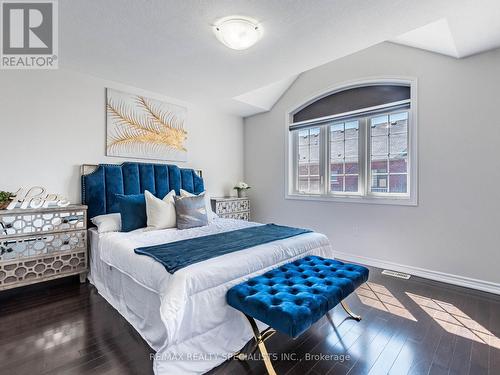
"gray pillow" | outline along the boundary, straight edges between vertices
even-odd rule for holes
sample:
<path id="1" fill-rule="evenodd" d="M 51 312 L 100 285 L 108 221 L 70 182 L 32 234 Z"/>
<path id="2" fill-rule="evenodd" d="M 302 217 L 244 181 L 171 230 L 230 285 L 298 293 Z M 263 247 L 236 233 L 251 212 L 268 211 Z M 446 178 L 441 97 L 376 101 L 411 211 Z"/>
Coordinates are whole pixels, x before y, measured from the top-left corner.
<path id="1" fill-rule="evenodd" d="M 175 205 L 177 225 L 177 229 L 186 229 L 208 225 L 208 219 L 205 201 L 204 193 L 200 194 L 201 195 L 183 197 L 175 196 Z"/>

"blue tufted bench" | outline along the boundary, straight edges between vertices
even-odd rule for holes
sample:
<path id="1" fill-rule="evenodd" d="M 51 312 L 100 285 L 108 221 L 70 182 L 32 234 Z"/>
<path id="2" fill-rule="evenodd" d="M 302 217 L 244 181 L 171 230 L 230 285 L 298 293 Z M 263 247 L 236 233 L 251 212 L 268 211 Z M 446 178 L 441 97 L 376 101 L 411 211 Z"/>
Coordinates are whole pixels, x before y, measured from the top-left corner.
<path id="1" fill-rule="evenodd" d="M 254 318 L 276 330 L 295 338 L 305 331 L 340 302 L 349 315 L 357 320 L 362 318 L 353 314 L 343 300 L 359 286 L 367 281 L 369 272 L 367 268 L 317 256 L 307 256 L 252 278 L 231 288 L 227 293 L 226 298 L 228 304 L 246 315 L 251 325 L 255 335 L 256 343 L 261 351 L 265 361 L 268 356 L 263 342 L 266 338 L 258 330 Z M 265 362 L 269 374 L 275 374 L 270 361 Z"/>

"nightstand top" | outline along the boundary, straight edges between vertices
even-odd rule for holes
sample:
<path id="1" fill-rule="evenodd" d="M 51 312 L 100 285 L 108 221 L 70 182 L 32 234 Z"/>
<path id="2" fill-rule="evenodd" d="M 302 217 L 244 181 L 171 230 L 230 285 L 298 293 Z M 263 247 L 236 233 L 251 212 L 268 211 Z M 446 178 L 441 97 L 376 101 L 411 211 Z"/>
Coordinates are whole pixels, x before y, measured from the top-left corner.
<path id="1" fill-rule="evenodd" d="M 80 210 L 87 210 L 87 206 L 78 204 L 72 204 L 65 207 L 52 206 L 45 208 L 44 207 L 33 209 L 35 208 L 29 208 L 25 209 L 17 208 L 10 210 L 0 210 L 0 214 L 3 215 L 13 214 L 32 213 L 53 212 L 57 211 Z"/>

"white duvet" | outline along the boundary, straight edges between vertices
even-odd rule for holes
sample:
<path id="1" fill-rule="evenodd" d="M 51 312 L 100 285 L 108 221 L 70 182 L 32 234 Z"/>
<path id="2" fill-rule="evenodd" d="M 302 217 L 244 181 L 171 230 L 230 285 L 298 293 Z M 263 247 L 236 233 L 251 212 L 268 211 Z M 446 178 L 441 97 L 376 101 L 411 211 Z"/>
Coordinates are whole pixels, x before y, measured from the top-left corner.
<path id="1" fill-rule="evenodd" d="M 99 253 L 102 261 L 126 274 L 144 287 L 159 294 L 161 302 L 160 314 L 166 333 L 164 341 L 159 348 L 154 362 L 154 370 L 157 375 L 176 374 L 198 374 L 203 373 L 223 362 L 244 345 L 253 336 L 248 323 L 242 314 L 226 304 L 225 295 L 228 289 L 244 280 L 310 254 L 333 258 L 331 246 L 326 236 L 316 233 L 309 233 L 261 245 L 231 253 L 188 266 L 172 274 L 168 273 L 162 265 L 149 257 L 133 253 L 135 248 L 170 242 L 259 225 L 255 223 L 228 219 L 215 219 L 209 226 L 185 230 L 169 229 L 149 232 L 142 230 L 126 233 L 109 233 L 99 236 Z"/>

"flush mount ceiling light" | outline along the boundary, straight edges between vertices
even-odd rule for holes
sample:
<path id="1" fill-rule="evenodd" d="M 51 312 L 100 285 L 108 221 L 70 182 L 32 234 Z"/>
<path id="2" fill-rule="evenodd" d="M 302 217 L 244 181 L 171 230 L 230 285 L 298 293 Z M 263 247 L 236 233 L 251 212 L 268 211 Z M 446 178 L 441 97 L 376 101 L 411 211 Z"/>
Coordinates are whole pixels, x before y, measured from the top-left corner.
<path id="1" fill-rule="evenodd" d="M 239 50 L 243 50 L 248 48 L 255 44 L 262 36 L 263 32 L 262 26 L 255 20 L 249 17 L 237 16 L 229 16 L 221 19 L 216 22 L 213 28 L 214 33 L 220 42 L 232 49 Z"/>

